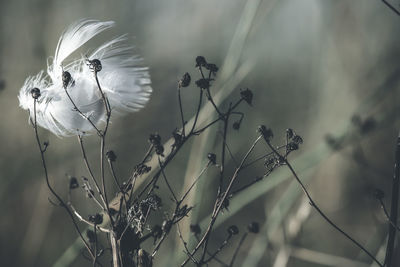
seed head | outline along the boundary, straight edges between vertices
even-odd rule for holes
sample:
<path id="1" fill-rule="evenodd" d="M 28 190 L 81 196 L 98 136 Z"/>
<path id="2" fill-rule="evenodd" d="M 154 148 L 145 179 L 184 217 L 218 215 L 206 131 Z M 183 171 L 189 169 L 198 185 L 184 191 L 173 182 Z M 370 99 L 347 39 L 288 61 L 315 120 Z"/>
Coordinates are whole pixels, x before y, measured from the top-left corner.
<path id="1" fill-rule="evenodd" d="M 191 77 L 189 73 L 186 72 L 180 80 L 179 79 L 178 85 L 180 88 L 183 87 L 187 87 L 189 86 L 191 81 Z"/>
<path id="2" fill-rule="evenodd" d="M 89 218 L 88 218 L 90 222 L 95 224 L 98 225 L 102 223 L 103 221 L 103 216 L 100 214 L 98 213 L 94 215 L 89 215 Z"/>
<path id="3" fill-rule="evenodd" d="M 253 222 L 249 224 L 248 227 L 248 231 L 251 233 L 258 233 L 259 231 L 259 224 L 257 222 Z"/>
<path id="4" fill-rule="evenodd" d="M 205 67 L 205 68 L 211 72 L 211 73 L 216 74 L 218 72 L 219 68 L 214 64 L 208 63 L 210 64 L 206 64 Z"/>
<path id="5" fill-rule="evenodd" d="M 216 164 L 216 154 L 212 153 L 208 153 L 207 157 L 210 162 L 214 165 Z"/>
<path id="6" fill-rule="evenodd" d="M 237 235 L 239 232 L 239 230 L 237 226 L 236 225 L 232 225 L 227 229 L 228 233 L 228 234 L 233 235 Z"/>
<path id="7" fill-rule="evenodd" d="M 235 130 L 239 130 L 240 128 L 240 122 L 239 121 L 235 121 L 232 126 L 233 129 Z"/>
<path id="8" fill-rule="evenodd" d="M 31 89 L 30 94 L 31 92 L 32 97 L 37 100 L 41 95 L 40 89 L 39 89 L 35 87 L 36 88 Z"/>
<path id="9" fill-rule="evenodd" d="M 75 189 L 79 187 L 79 185 L 76 177 L 70 177 L 69 182 L 69 188 L 71 189 Z"/>
<path id="10" fill-rule="evenodd" d="M 266 128 L 266 126 L 264 125 L 259 125 L 257 129 L 258 133 L 262 135 L 264 139 L 268 142 L 273 138 L 273 133 L 271 129 L 270 128 Z"/>
<path id="11" fill-rule="evenodd" d="M 207 65 L 206 59 L 202 56 L 197 56 L 196 59 L 196 67 L 205 67 L 203 66 Z"/>
<path id="12" fill-rule="evenodd" d="M 92 59 L 94 60 L 88 60 L 87 63 L 90 69 L 91 70 L 96 73 L 101 71 L 102 70 L 102 66 L 101 61 L 97 59 Z"/>
<path id="13" fill-rule="evenodd" d="M 109 161 L 111 162 L 115 162 L 115 161 L 117 157 L 115 153 L 111 150 L 110 150 L 106 152 L 106 156 Z"/>
<path id="14" fill-rule="evenodd" d="M 159 134 L 155 133 L 156 134 L 150 134 L 148 141 L 149 139 L 149 143 L 150 143 L 155 146 L 161 143 L 161 138 Z"/>
<path id="15" fill-rule="evenodd" d="M 65 71 L 62 72 L 62 77 L 63 85 L 64 89 L 66 89 L 68 85 L 69 85 L 72 80 L 72 77 L 70 73 L 71 72 Z"/>
<path id="16" fill-rule="evenodd" d="M 190 231 L 195 235 L 199 235 L 201 233 L 201 229 L 199 225 L 197 224 L 191 224 L 190 227 Z"/>
<path id="17" fill-rule="evenodd" d="M 251 107 L 252 103 L 253 95 L 252 91 L 247 88 L 248 89 L 243 90 L 242 89 L 240 93 L 242 98 L 242 99 L 246 101 Z"/>
<path id="18" fill-rule="evenodd" d="M 210 80 L 208 79 L 202 78 L 200 79 L 195 82 L 198 87 L 202 89 L 206 89 L 210 87 Z"/>

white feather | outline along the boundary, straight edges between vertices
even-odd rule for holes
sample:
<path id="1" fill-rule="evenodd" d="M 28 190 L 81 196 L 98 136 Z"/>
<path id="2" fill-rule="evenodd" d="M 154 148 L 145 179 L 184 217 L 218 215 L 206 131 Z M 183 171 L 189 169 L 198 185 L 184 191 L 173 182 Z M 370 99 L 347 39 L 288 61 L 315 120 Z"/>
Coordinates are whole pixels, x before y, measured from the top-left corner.
<path id="1" fill-rule="evenodd" d="M 105 112 L 101 96 L 93 75 L 86 63 L 86 58 L 75 59 L 70 64 L 65 64 L 65 59 L 80 47 L 96 35 L 112 26 L 114 22 L 101 22 L 93 20 L 81 20 L 68 27 L 59 40 L 53 61 L 47 68 L 48 76 L 42 71 L 35 76 L 27 78 L 19 93 L 20 106 L 24 109 L 29 110 L 31 118 L 33 114 L 33 105 L 34 101 L 30 93 L 31 88 L 38 87 L 41 91 L 41 95 L 37 102 L 36 115 L 38 125 L 49 130 L 58 136 L 68 136 L 84 132 L 93 132 L 94 128 L 84 117 L 75 110 L 63 87 L 62 76 L 62 70 L 70 72 L 73 81 L 67 89 L 78 109 L 98 127 L 105 119 Z M 90 59 L 100 59 L 103 69 L 97 74 L 103 90 L 108 98 L 114 115 L 136 111 L 143 107 L 149 99 L 152 90 L 150 86 L 150 79 L 147 68 L 139 67 L 141 61 L 139 57 L 130 55 L 132 48 L 125 44 L 127 40 L 126 36 L 121 36 L 105 43 L 89 55 Z"/>
<path id="2" fill-rule="evenodd" d="M 61 36 L 58 42 L 54 57 L 53 62 L 48 68 L 48 73 L 53 79 L 59 77 L 61 74 L 61 66 L 64 60 L 70 55 L 84 44 L 89 40 L 103 31 L 113 26 L 114 22 L 111 21 L 107 22 L 102 22 L 95 20 L 79 20 L 68 27 Z"/>

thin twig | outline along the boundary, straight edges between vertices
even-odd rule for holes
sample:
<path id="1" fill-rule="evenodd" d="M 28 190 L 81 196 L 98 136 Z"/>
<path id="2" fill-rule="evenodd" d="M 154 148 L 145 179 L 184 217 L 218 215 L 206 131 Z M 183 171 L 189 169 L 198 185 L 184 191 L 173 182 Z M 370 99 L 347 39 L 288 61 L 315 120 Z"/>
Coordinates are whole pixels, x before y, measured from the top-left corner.
<path id="1" fill-rule="evenodd" d="M 72 213 L 69 209 L 68 207 L 62 199 L 55 191 L 50 184 L 48 174 L 47 167 L 44 155 L 44 151 L 41 146 L 41 142 L 39 136 L 37 126 L 37 118 L 36 111 L 37 99 L 34 99 L 34 130 L 37 143 L 40 151 L 42 164 L 45 174 L 45 178 L 47 186 L 51 192 L 57 199 L 62 207 L 66 210 L 69 215 L 78 234 L 93 259 L 94 255 L 89 245 L 85 239 L 84 238 L 76 222 Z"/>
<path id="2" fill-rule="evenodd" d="M 96 131 L 99 136 L 102 136 L 102 134 L 101 132 L 91 120 L 91 119 L 82 112 L 76 105 L 72 98 L 68 92 L 67 88 L 65 86 L 64 89 L 70 101 L 74 107 L 74 110 L 78 112 L 81 116 L 89 122 Z"/>
<path id="3" fill-rule="evenodd" d="M 240 249 L 240 248 L 244 242 L 248 234 L 247 231 L 241 238 L 238 244 L 238 245 L 235 250 L 229 265 L 229 267 L 232 267 Z"/>
<path id="4" fill-rule="evenodd" d="M 385 4 L 393 11 L 398 15 L 400 16 L 400 12 L 398 10 L 385 0 L 383 0 L 381 1 Z"/>
<path id="5" fill-rule="evenodd" d="M 398 214 L 399 195 L 400 179 L 400 132 L 396 141 L 395 157 L 394 174 L 392 182 L 392 194 L 391 205 L 390 222 L 397 222 Z M 393 225 L 389 224 L 389 234 L 386 252 L 385 260 L 385 264 L 389 267 L 393 267 L 393 253 L 395 245 L 396 233 L 396 229 Z"/>
<path id="6" fill-rule="evenodd" d="M 112 161 L 108 159 L 108 161 L 111 173 L 116 185 L 117 186 L 119 191 L 121 191 L 121 187 L 116 176 L 114 168 Z"/>
<path id="7" fill-rule="evenodd" d="M 383 202 L 383 201 L 380 197 L 379 201 L 381 205 L 381 207 L 383 210 L 386 218 L 391 225 L 395 228 L 396 228 L 397 231 L 400 231 L 400 227 L 393 222 L 390 218 L 390 215 L 389 215 L 385 205 Z"/>
<path id="8" fill-rule="evenodd" d="M 181 96 L 181 88 L 182 87 L 178 86 L 178 100 L 180 112 L 181 119 L 182 125 L 182 136 L 185 136 L 185 122 L 183 110 Z"/>
<path id="9" fill-rule="evenodd" d="M 96 190 L 100 197 L 103 203 L 104 204 L 103 209 L 105 212 L 106 202 L 106 201 L 94 175 L 87 158 L 86 153 L 83 142 L 82 136 L 79 135 L 77 136 L 79 141 L 83 159 L 86 167 L 90 175 L 90 177 L 95 186 Z"/>
<path id="10" fill-rule="evenodd" d="M 179 201 L 179 203 L 182 203 L 183 201 L 187 196 L 192 189 L 198 181 L 204 172 L 207 170 L 211 163 L 209 160 L 208 162 L 204 168 L 200 171 L 199 175 L 195 178 L 193 182 L 189 188 L 184 194 Z"/>
<path id="11" fill-rule="evenodd" d="M 108 229 L 95 224 L 89 221 L 84 218 L 83 217 L 75 208 L 72 204 L 72 203 L 69 202 L 68 205 L 77 218 L 82 222 L 86 223 L 89 226 L 94 227 L 102 232 L 106 233 L 110 233 L 111 231 Z"/>
<path id="12" fill-rule="evenodd" d="M 266 143 L 268 146 L 279 158 L 281 160 L 285 163 L 293 175 L 294 177 L 301 187 L 304 193 L 308 199 L 310 204 L 328 223 L 348 239 L 362 250 L 374 261 L 380 266 L 383 267 L 383 264 L 382 264 L 365 248 L 358 242 L 329 219 L 321 210 L 311 197 L 309 193 L 304 185 L 286 158 L 281 155 L 271 144 L 269 140 L 266 138 L 264 138 Z"/>
<path id="13" fill-rule="evenodd" d="M 199 264 L 197 260 L 191 255 L 189 250 L 187 246 L 187 242 L 184 240 L 181 232 L 179 223 L 175 224 L 177 225 L 178 235 L 183 244 L 185 249 L 185 253 L 189 256 L 194 263 L 198 265 Z"/>
<path id="14" fill-rule="evenodd" d="M 197 135 L 201 133 L 202 132 L 207 129 L 214 124 L 220 121 L 221 119 L 220 117 L 216 119 L 209 123 L 203 127 L 193 132 L 194 135 Z"/>
<path id="15" fill-rule="evenodd" d="M 189 133 L 190 136 L 193 133 L 196 126 L 197 122 L 201 107 L 202 101 L 203 92 L 200 88 L 200 93 L 198 105 L 194 120 L 192 127 Z"/>
<path id="16" fill-rule="evenodd" d="M 176 196 L 170 184 L 169 183 L 164 171 L 163 165 L 160 159 L 160 156 L 158 156 L 158 161 L 161 172 L 164 179 L 170 192 L 172 195 L 176 203 L 178 203 L 177 197 Z"/>
<path id="17" fill-rule="evenodd" d="M 96 267 L 97 257 L 97 241 L 98 243 L 97 238 L 96 226 L 95 224 L 93 228 L 94 230 L 94 236 L 95 240 L 94 245 L 94 252 L 93 267 Z"/>
<path id="18" fill-rule="evenodd" d="M 214 253 L 213 252 L 207 260 L 204 260 L 205 265 L 206 264 L 210 261 L 214 259 L 222 250 L 228 243 L 230 239 L 231 239 L 233 235 L 231 234 L 228 235 L 228 236 L 221 244 Z"/>
<path id="19" fill-rule="evenodd" d="M 235 171 L 226 190 L 225 191 L 225 192 L 220 199 L 215 205 L 216 205 L 215 211 L 212 216 L 210 222 L 206 231 L 202 238 L 198 243 L 194 249 L 192 250 L 191 255 L 194 255 L 202 245 L 206 242 L 208 242 L 208 237 L 220 212 L 224 203 L 224 202 L 228 195 L 230 190 L 232 187 L 243 165 L 251 153 L 254 149 L 257 143 L 258 143 L 262 136 L 259 136 L 254 142 L 248 151 L 243 158 L 240 165 L 239 166 Z M 184 266 L 188 263 L 189 259 L 188 257 L 180 266 Z"/>

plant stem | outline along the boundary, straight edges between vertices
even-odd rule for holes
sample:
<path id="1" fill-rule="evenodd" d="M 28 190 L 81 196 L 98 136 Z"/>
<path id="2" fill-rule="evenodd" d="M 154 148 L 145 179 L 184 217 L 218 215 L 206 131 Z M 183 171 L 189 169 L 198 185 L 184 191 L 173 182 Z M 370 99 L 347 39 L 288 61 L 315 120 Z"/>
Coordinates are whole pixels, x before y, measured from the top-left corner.
<path id="1" fill-rule="evenodd" d="M 301 187 L 304 193 L 308 199 L 310 204 L 328 223 L 348 239 L 362 250 L 374 261 L 381 267 L 385 266 L 379 262 L 371 253 L 358 242 L 348 234 L 345 232 L 329 219 L 325 214 L 318 206 L 311 197 L 308 191 L 289 162 L 288 162 L 286 158 L 284 157 L 273 147 L 268 139 L 264 138 L 266 143 L 271 150 L 285 163 L 290 170 L 294 177 Z"/>
<path id="2" fill-rule="evenodd" d="M 400 132 L 397 138 L 396 144 L 395 157 L 394 174 L 392 182 L 392 193 L 391 206 L 390 221 L 394 223 L 398 222 L 397 221 L 398 215 L 399 189 L 400 183 L 400 176 L 399 178 L 400 172 Z M 393 253 L 395 245 L 396 229 L 392 224 L 389 224 L 389 234 L 386 252 L 385 261 L 387 267 L 393 267 Z"/>

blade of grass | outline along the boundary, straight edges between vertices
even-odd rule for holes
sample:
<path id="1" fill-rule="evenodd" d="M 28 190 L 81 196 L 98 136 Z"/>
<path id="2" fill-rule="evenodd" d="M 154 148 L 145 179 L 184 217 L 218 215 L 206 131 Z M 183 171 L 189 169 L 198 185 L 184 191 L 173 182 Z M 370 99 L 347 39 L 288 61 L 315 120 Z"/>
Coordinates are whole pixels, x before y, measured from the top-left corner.
<path id="1" fill-rule="evenodd" d="M 319 264 L 325 266 L 330 266 L 335 267 L 339 266 L 354 267 L 368 267 L 369 265 L 365 263 L 351 259 L 346 258 L 316 251 L 304 248 L 298 248 L 291 246 L 291 256 L 304 261 L 307 262 Z"/>
<path id="2" fill-rule="evenodd" d="M 53 267 L 65 267 L 70 266 L 75 259 L 80 255 L 81 255 L 81 252 L 84 247 L 84 246 L 80 238 L 77 238 L 64 252 L 57 260 L 53 265 Z"/>
<path id="3" fill-rule="evenodd" d="M 386 245 L 388 240 L 388 236 L 387 236 L 382 243 L 379 249 L 376 254 L 376 258 L 383 261 L 383 260 L 385 256 L 386 249 Z M 369 266 L 372 267 L 378 267 L 378 265 L 374 262 Z"/>
<path id="4" fill-rule="evenodd" d="M 212 88 L 219 88 L 217 94 L 213 97 L 216 105 L 220 106 L 225 99 L 229 96 L 236 87 L 247 75 L 253 68 L 255 63 L 252 59 L 248 59 L 244 64 L 239 65 L 239 60 L 241 57 L 243 49 L 261 1 L 262 0 L 248 0 L 243 11 L 239 22 L 237 26 L 224 62 L 220 71 L 216 82 Z M 202 161 L 199 155 L 205 155 L 212 149 L 217 138 L 217 131 L 213 129 L 206 132 L 195 140 L 192 146 L 184 180 L 186 184 L 190 183 L 193 173 L 197 173 L 205 163 L 205 157 Z M 196 188 L 190 196 L 188 200 L 190 207 L 195 203 L 202 203 L 198 199 L 202 197 L 194 192 L 204 192 L 204 188 L 207 182 L 204 178 L 197 183 Z M 191 218 L 192 222 L 197 224 L 199 212 L 201 212 L 201 208 L 198 204 L 197 209 L 193 210 Z M 210 118 L 213 116 L 214 108 L 205 109 L 205 117 Z M 176 236 L 178 251 L 182 250 L 182 245 Z M 184 221 L 182 228 L 186 229 L 189 222 Z"/>
<path id="5" fill-rule="evenodd" d="M 292 181 L 285 192 L 282 196 L 277 202 L 274 207 L 271 211 L 265 211 L 268 215 L 267 219 L 256 238 L 251 246 L 248 250 L 249 252 L 242 265 L 245 266 L 258 266 L 258 264 L 265 252 L 268 246 L 269 241 L 267 236 L 270 236 L 277 231 L 280 226 L 294 203 L 300 197 L 302 193 L 297 184 L 293 181 Z M 305 183 L 311 179 L 313 170 L 309 170 L 302 174 L 302 178 Z M 287 173 L 287 177 L 291 174 Z"/>

